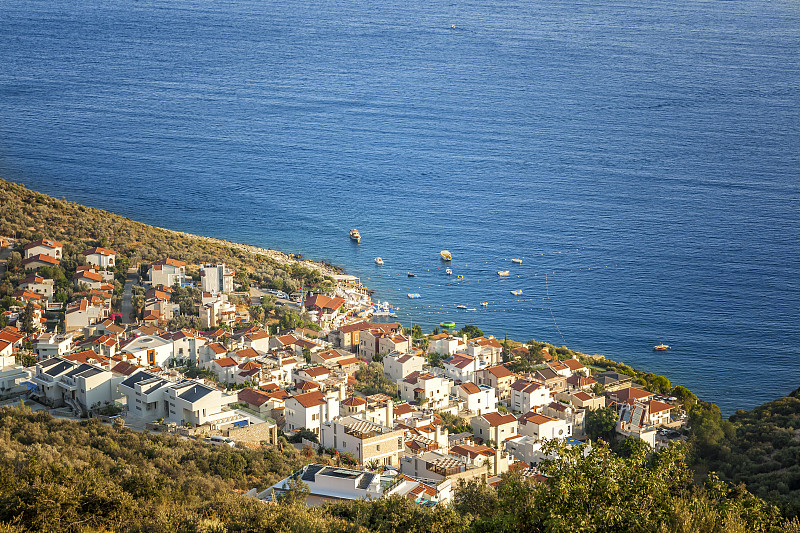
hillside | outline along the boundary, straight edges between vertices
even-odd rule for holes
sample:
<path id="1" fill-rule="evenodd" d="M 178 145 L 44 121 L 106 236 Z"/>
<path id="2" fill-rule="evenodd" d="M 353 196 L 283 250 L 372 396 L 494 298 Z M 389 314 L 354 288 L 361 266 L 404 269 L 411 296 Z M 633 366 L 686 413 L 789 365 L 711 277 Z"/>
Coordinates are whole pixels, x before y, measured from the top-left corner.
<path id="1" fill-rule="evenodd" d="M 744 483 L 752 493 L 780 505 L 788 516 L 800 515 L 800 387 L 788 396 L 762 405 L 750 411 L 738 411 L 727 421 L 720 420 L 716 422 L 714 416 L 707 414 L 696 422 L 701 431 L 696 431 L 697 449 L 695 456 L 696 469 L 716 471 L 721 479 L 735 483 Z"/>
<path id="2" fill-rule="evenodd" d="M 546 483 L 527 482 L 517 473 L 506 473 L 496 491 L 478 482 L 456 489 L 453 506 L 422 507 L 405 498 L 340 503 L 323 508 L 306 508 L 301 502 L 266 504 L 236 494 L 251 487 L 264 488 L 308 462 L 331 463 L 331 456 L 318 456 L 309 448 L 300 453 L 280 439 L 283 445 L 255 450 L 208 446 L 196 441 L 134 432 L 126 428 L 105 426 L 94 420 L 79 422 L 58 420 L 45 413 L 31 413 L 19 408 L 1 408 L 0 413 L 0 533 L 45 532 L 141 532 L 164 531 L 193 532 L 425 532 L 454 533 L 502 531 L 663 532 L 667 531 L 722 533 L 800 531 L 800 522 L 784 522 L 774 507 L 740 489 L 714 482 L 703 488 L 690 486 L 691 473 L 683 462 L 683 449 L 673 447 L 650 458 L 638 453 L 622 459 L 601 444 L 585 457 L 579 449 L 561 450 L 561 458 L 542 468 L 552 478 Z"/>
<path id="3" fill-rule="evenodd" d="M 153 227 L 110 212 L 55 198 L 0 179 L 0 236 L 15 237 L 23 244 L 43 237 L 64 243 L 64 256 L 74 258 L 89 247 L 98 246 L 114 249 L 122 256 L 121 265 L 147 263 L 168 257 L 187 262 L 191 267 L 204 262 L 224 262 L 239 273 L 248 273 L 249 277 L 271 287 L 290 292 L 300 289 L 301 281 L 307 287 L 331 285 L 325 276 L 341 271 L 329 265 L 307 261 L 272 250 L 266 250 L 240 244 Z"/>

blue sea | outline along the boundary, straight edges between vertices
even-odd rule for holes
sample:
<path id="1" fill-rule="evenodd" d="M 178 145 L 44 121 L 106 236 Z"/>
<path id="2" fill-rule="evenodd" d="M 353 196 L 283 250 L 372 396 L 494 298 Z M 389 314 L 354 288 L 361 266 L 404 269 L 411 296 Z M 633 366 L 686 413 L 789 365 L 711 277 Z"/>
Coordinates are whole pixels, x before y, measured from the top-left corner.
<path id="1" fill-rule="evenodd" d="M 356 1 L 0 0 L 0 175 L 42 192 L 114 211 L 150 224 L 282 250 L 340 265 L 375 290 L 375 297 L 399 307 L 400 321 L 432 328 L 444 321 L 476 325 L 489 334 L 521 340 L 533 338 L 616 359 L 669 377 L 730 413 L 785 395 L 800 383 L 800 3 L 782 0 L 592 1 Z M 447 276 L 438 252 L 451 251 L 453 276 Z M 353 226 L 364 236 L 359 246 L 347 239 Z M 673 347 L 666 353 L 652 351 L 661 341 Z"/>

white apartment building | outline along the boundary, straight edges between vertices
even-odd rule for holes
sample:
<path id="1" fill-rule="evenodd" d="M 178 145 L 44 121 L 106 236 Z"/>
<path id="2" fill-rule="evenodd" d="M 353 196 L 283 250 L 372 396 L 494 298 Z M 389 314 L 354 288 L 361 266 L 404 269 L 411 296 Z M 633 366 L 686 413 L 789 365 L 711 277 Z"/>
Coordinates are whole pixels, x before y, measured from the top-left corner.
<path id="1" fill-rule="evenodd" d="M 363 465 L 376 460 L 381 465 L 399 467 L 399 459 L 404 447 L 404 433 L 402 429 L 395 430 L 390 427 L 368 421 L 360 415 L 338 418 L 322 424 L 320 443 L 327 448 L 333 448 L 343 453 L 351 453 Z"/>
<path id="2" fill-rule="evenodd" d="M 216 295 L 222 293 L 230 293 L 234 291 L 234 272 L 228 268 L 223 262 L 215 265 L 207 264 L 201 265 L 200 269 L 201 287 L 203 292 L 207 292 Z"/>

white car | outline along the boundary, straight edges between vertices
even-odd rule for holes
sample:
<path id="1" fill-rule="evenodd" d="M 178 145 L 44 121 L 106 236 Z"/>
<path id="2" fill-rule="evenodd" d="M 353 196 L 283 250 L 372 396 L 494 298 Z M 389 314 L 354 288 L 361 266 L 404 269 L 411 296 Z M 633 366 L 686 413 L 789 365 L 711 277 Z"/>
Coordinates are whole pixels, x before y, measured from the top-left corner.
<path id="1" fill-rule="evenodd" d="M 214 445 L 222 446 L 226 445 L 231 447 L 235 447 L 235 442 L 231 439 L 227 437 L 219 436 L 212 436 L 205 440 L 208 443 Z"/>

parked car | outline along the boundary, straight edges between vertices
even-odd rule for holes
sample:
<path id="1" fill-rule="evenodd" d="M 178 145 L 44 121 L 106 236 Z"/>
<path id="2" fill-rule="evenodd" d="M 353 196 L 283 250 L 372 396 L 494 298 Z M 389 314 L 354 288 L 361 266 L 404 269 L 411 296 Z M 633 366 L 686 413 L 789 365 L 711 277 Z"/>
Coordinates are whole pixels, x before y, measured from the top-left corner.
<path id="1" fill-rule="evenodd" d="M 212 436 L 205 440 L 209 444 L 222 446 L 226 445 L 231 447 L 235 447 L 235 442 L 231 439 L 227 437 L 219 436 Z"/>

